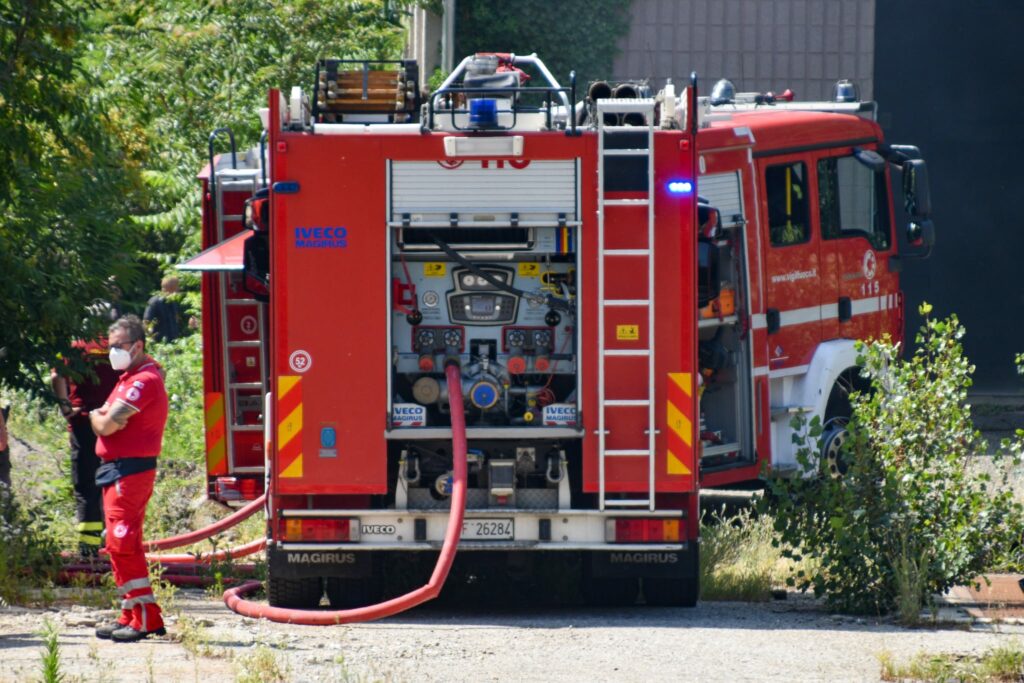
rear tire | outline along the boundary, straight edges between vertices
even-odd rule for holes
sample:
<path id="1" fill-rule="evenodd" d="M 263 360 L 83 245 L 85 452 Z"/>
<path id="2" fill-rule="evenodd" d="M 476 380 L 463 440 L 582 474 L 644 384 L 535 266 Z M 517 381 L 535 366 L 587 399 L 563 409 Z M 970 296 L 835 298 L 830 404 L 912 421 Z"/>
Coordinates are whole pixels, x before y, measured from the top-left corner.
<path id="1" fill-rule="evenodd" d="M 322 579 L 318 577 L 290 579 L 268 576 L 267 583 L 268 600 L 270 605 L 274 607 L 309 609 L 318 607 L 323 593 L 323 586 Z"/>
<path id="2" fill-rule="evenodd" d="M 699 595 L 699 578 L 671 579 L 643 578 L 643 590 L 647 606 L 688 607 L 696 606 Z"/>

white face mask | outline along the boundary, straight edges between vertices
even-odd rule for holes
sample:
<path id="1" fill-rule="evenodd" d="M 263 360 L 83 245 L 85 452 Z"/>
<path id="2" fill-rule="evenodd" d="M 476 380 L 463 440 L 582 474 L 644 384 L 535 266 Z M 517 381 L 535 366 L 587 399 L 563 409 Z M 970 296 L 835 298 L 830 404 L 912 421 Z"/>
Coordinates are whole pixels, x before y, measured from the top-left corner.
<path id="1" fill-rule="evenodd" d="M 132 359 L 131 353 L 117 346 L 115 346 L 110 348 L 109 353 L 110 364 L 113 369 L 119 371 L 127 369 L 130 366 Z"/>

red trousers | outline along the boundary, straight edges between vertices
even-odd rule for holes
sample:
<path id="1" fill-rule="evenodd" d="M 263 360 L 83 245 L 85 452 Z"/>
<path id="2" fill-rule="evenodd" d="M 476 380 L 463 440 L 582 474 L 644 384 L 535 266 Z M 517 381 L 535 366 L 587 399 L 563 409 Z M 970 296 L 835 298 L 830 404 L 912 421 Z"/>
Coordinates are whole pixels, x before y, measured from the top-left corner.
<path id="1" fill-rule="evenodd" d="M 161 612 L 157 604 L 150 583 L 143 542 L 143 523 L 147 504 L 152 494 L 156 469 L 126 476 L 103 489 L 103 502 L 106 530 L 106 547 L 109 554 L 114 577 L 123 599 L 121 616 L 119 622 L 146 633 L 163 627 Z"/>

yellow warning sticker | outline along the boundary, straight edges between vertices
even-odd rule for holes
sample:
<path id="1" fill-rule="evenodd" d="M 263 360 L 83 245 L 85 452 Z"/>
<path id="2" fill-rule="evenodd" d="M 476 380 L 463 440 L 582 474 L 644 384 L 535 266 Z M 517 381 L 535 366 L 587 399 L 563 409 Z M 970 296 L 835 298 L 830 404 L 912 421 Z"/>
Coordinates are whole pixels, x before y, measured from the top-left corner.
<path id="1" fill-rule="evenodd" d="M 622 341 L 634 341 L 639 340 L 639 326 L 634 324 L 632 325 L 629 324 L 625 325 L 616 325 L 616 339 Z"/>
<path id="2" fill-rule="evenodd" d="M 538 277 L 541 275 L 540 264 L 536 263 L 529 263 L 526 262 L 518 264 L 518 274 L 522 277 Z"/>
<path id="3" fill-rule="evenodd" d="M 425 277 L 444 277 L 446 274 L 446 264 L 442 262 L 426 262 L 423 267 L 423 273 Z"/>

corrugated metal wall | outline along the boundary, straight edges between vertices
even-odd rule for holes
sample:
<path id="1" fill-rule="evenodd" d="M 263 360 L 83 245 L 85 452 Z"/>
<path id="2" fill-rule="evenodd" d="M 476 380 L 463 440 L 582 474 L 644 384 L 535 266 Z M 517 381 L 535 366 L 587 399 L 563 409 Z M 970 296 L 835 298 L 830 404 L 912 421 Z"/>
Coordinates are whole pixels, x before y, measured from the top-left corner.
<path id="1" fill-rule="evenodd" d="M 835 81 L 843 77 L 858 83 L 863 100 L 873 97 L 875 0 L 664 0 L 633 0 L 631 29 L 614 64 L 613 78 L 650 77 L 657 88 L 670 76 L 680 85 L 693 70 L 697 71 L 705 93 L 718 78 L 729 78 L 740 92 L 793 89 L 799 99 L 827 99 Z"/>

